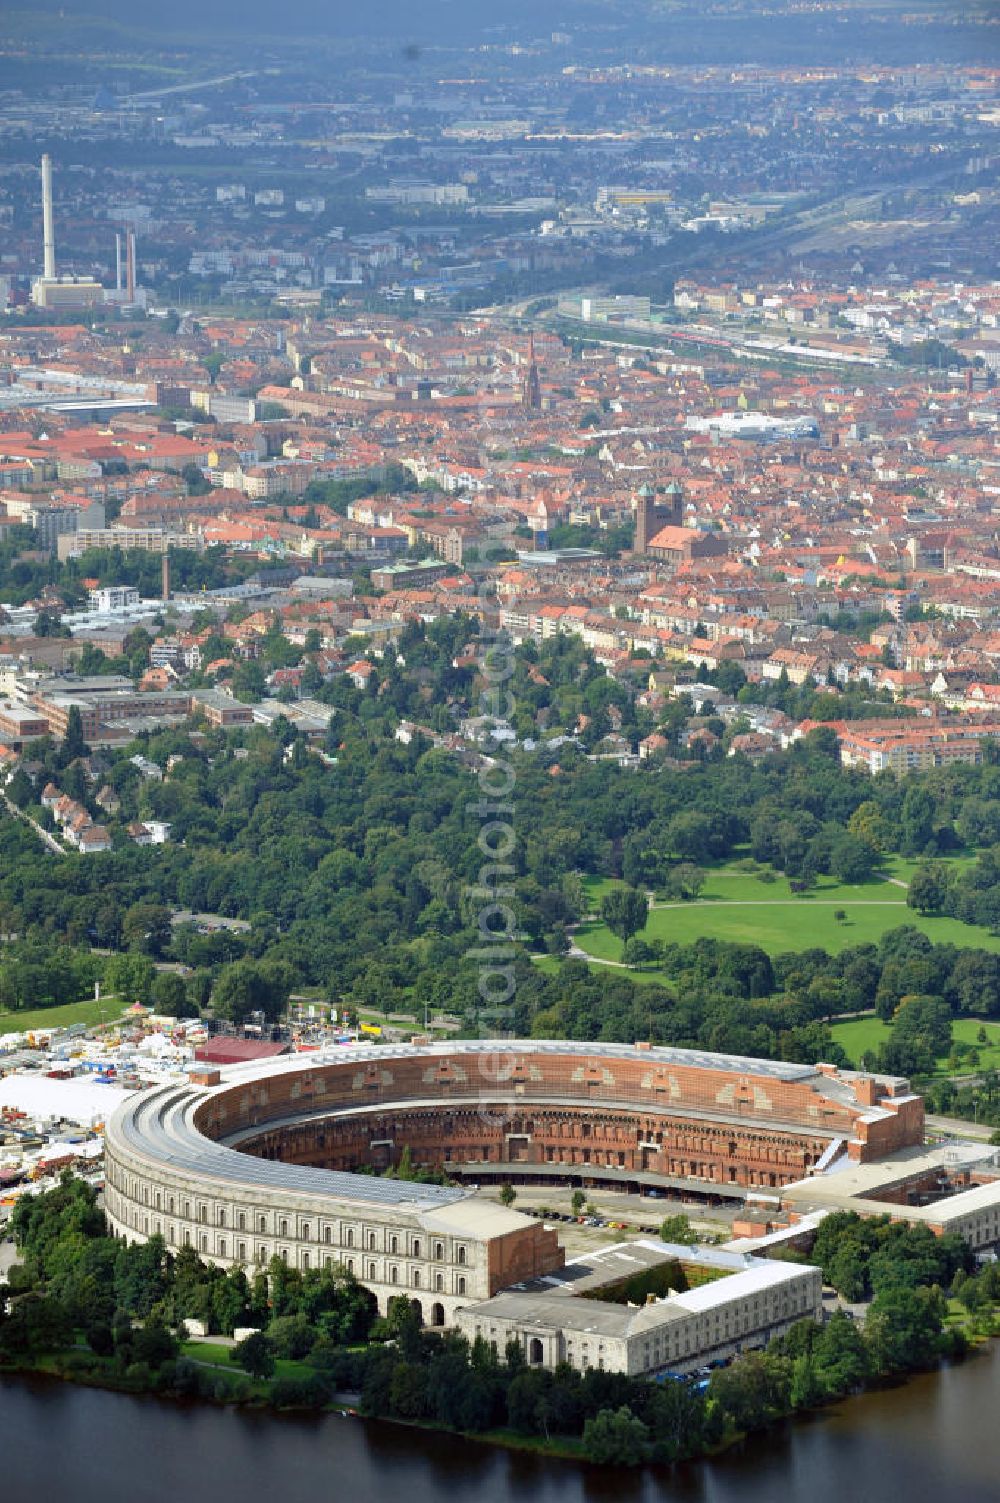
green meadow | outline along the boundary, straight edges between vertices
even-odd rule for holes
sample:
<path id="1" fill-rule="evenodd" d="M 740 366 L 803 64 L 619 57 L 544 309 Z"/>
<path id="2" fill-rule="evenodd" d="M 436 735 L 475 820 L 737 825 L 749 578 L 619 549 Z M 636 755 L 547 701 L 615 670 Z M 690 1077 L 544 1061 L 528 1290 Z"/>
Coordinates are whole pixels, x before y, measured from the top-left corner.
<path id="1" fill-rule="evenodd" d="M 1000 938 L 986 929 L 943 916 L 925 917 L 906 907 L 905 883 L 914 864 L 897 860 L 887 866 L 888 881 L 878 877 L 860 885 L 841 884 L 831 877 L 822 878 L 805 894 L 792 893 L 787 878 L 778 873 L 745 871 L 732 863 L 711 870 L 697 901 L 653 905 L 642 938 L 686 944 L 703 937 L 757 945 L 772 954 L 818 947 L 834 954 L 849 946 L 878 941 L 887 930 L 910 924 L 935 941 L 1000 951 Z M 597 960 L 621 961 L 622 942 L 597 920 L 580 925 L 574 937 L 580 948 Z"/>
<path id="2" fill-rule="evenodd" d="M 28 1032 L 37 1029 L 48 1029 L 80 1024 L 91 1027 L 101 1023 L 113 1023 L 123 1014 L 123 1004 L 117 999 L 106 998 L 99 1001 L 90 999 L 77 1003 L 38 1009 L 0 1012 L 0 1034 Z"/>
<path id="3" fill-rule="evenodd" d="M 977 1049 L 978 1065 L 963 1065 L 962 1069 L 966 1073 L 990 1069 L 1000 1069 L 1000 1023 L 984 1023 L 972 1018 L 957 1018 L 952 1024 L 953 1041 Z M 877 1047 L 891 1037 L 892 1027 L 874 1016 L 834 1023 L 830 1029 L 834 1040 L 841 1045 L 853 1065 L 858 1066 L 864 1053 Z M 938 1059 L 936 1074 L 942 1075 L 954 1073 L 947 1068 L 947 1058 Z M 988 1043 L 979 1042 L 978 1035 L 981 1028 L 985 1028 Z"/>

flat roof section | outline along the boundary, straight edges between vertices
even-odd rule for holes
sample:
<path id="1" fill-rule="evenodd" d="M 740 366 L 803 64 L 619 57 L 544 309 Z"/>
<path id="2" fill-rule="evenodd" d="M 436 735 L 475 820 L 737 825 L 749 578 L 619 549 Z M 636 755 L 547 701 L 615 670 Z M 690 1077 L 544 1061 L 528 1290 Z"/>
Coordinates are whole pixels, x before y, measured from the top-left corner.
<path id="1" fill-rule="evenodd" d="M 132 1150 L 157 1165 L 166 1165 L 183 1172 L 208 1176 L 218 1181 L 221 1194 L 226 1183 L 252 1185 L 268 1191 L 313 1194 L 343 1201 L 431 1210 L 463 1200 L 470 1194 L 465 1190 L 285 1164 L 243 1154 L 213 1142 L 198 1131 L 190 1117 L 201 1096 L 184 1088 L 166 1086 L 127 1103 L 108 1125 L 109 1136 L 119 1132 Z"/>
<path id="2" fill-rule="evenodd" d="M 669 1047 L 638 1048 L 635 1044 L 590 1043 L 573 1041 L 496 1039 L 478 1040 L 458 1040 L 420 1045 L 420 1054 L 429 1057 L 493 1056 L 502 1061 L 503 1055 L 539 1054 L 648 1061 L 652 1065 L 715 1070 L 791 1082 L 812 1080 L 836 1086 L 837 1082 L 813 1066 L 751 1057 Z M 313 1068 L 342 1061 L 382 1061 L 413 1056 L 414 1045 L 380 1045 L 338 1046 L 277 1062 L 273 1071 Z M 255 1078 L 251 1070 L 227 1076 L 227 1082 L 214 1090 L 220 1091 L 241 1080 Z M 504 1076 L 499 1071 L 482 1079 L 495 1090 L 502 1088 Z"/>
<path id="3" fill-rule="evenodd" d="M 885 1215 L 947 1229 L 970 1216 L 1000 1210 L 1000 1151 L 988 1144 L 968 1141 L 927 1150 L 920 1148 L 903 1149 L 882 1160 L 867 1164 L 851 1163 L 829 1173 L 798 1181 L 781 1189 L 782 1205 L 808 1211 L 829 1210 L 853 1211 L 864 1216 Z M 985 1182 L 940 1198 L 927 1205 L 902 1204 L 880 1198 L 926 1173 L 974 1172 L 978 1170 L 998 1176 Z"/>
<path id="4" fill-rule="evenodd" d="M 515 1320 L 526 1326 L 554 1327 L 582 1334 L 624 1338 L 749 1298 L 776 1287 L 799 1282 L 806 1274 L 819 1274 L 812 1266 L 776 1260 L 766 1260 L 723 1249 L 694 1248 L 645 1239 L 600 1250 L 555 1274 L 514 1287 L 466 1308 L 465 1315 L 487 1320 L 491 1317 Z M 729 1276 L 639 1305 L 617 1304 L 583 1297 L 586 1289 L 597 1288 L 674 1259 L 696 1266 L 713 1266 Z M 587 1270 L 580 1280 L 564 1280 L 577 1266 Z"/>

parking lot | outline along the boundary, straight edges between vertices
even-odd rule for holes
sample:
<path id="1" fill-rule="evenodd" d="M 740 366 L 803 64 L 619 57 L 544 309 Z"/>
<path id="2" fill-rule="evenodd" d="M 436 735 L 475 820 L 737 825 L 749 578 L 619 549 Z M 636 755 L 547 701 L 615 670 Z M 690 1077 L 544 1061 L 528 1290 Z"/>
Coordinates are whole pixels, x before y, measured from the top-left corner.
<path id="1" fill-rule="evenodd" d="M 637 1196 L 599 1190 L 587 1191 L 587 1206 L 592 1207 L 601 1224 L 591 1225 L 590 1209 L 584 1210 L 582 1222 L 572 1215 L 572 1189 L 547 1185 L 539 1187 L 518 1186 L 514 1209 L 530 1214 L 544 1209 L 552 1213 L 551 1224 L 558 1229 L 559 1238 L 569 1258 L 616 1240 L 627 1240 L 642 1235 L 659 1235 L 660 1226 L 666 1217 L 678 1214 L 687 1215 L 700 1241 L 727 1240 L 731 1237 L 731 1223 L 737 1209 L 722 1206 L 705 1207 L 699 1203 L 674 1197 Z M 500 1188 L 491 1186 L 478 1192 L 482 1197 L 497 1202 Z"/>

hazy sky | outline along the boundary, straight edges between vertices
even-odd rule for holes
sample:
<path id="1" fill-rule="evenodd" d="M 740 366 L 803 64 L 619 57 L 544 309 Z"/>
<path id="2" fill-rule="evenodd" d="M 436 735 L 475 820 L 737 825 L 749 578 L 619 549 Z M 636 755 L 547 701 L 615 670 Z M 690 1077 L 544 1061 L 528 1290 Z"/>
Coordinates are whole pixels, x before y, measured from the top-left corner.
<path id="1" fill-rule="evenodd" d="M 364 0 L 297 0 L 290 6 L 275 5 L 274 0 L 136 0 L 35 0 L 34 6 L 15 1 L 13 8 L 62 11 L 68 16 L 101 16 L 159 30 L 175 31 L 181 28 L 233 29 L 277 33 L 289 31 L 335 35 L 339 32 L 411 35 L 421 33 L 445 38 L 458 27 L 461 32 L 535 18 L 540 32 L 576 15 L 598 16 L 602 9 L 616 11 L 615 0 Z"/>

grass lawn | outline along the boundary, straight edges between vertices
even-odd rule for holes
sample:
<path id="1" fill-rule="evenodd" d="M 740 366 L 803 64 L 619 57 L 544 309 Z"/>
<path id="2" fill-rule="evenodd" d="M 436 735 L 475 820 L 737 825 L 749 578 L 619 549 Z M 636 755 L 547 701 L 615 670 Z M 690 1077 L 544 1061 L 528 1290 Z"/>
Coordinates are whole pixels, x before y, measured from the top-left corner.
<path id="1" fill-rule="evenodd" d="M 898 855 L 888 855 L 883 859 L 882 868 L 885 875 L 899 879 L 908 883 L 917 869 L 925 863 L 924 858 L 909 858 Z M 957 854 L 940 858 L 949 867 L 959 871 L 963 871 L 974 865 L 978 858 L 979 852 L 975 850 L 965 850 Z"/>
<path id="2" fill-rule="evenodd" d="M 874 1050 L 891 1037 L 891 1027 L 880 1019 L 874 1016 L 835 1023 L 830 1027 L 833 1040 L 841 1045 L 853 1065 L 858 1066 L 863 1053 L 868 1050 Z"/>
<path id="3" fill-rule="evenodd" d="M 182 1350 L 185 1355 L 201 1363 L 206 1363 L 233 1374 L 245 1372 L 233 1358 L 233 1348 L 210 1342 L 189 1341 L 182 1344 Z M 281 1378 L 307 1378 L 315 1374 L 315 1368 L 303 1361 L 288 1359 L 277 1359 L 274 1376 Z"/>
<path id="4" fill-rule="evenodd" d="M 78 1003 L 41 1009 L 0 1012 L 0 1034 L 15 1033 L 80 1024 L 90 1027 L 102 1022 L 111 1023 L 116 1021 L 125 1010 L 122 1003 L 116 999 L 103 998 L 100 1002 L 90 999 Z"/>
<path id="5" fill-rule="evenodd" d="M 632 981 L 639 985 L 654 984 L 674 991 L 674 982 L 655 969 L 633 969 L 622 971 Z M 532 961 L 545 975 L 558 975 L 567 957 L 557 957 L 546 954 L 534 954 L 530 957 Z M 607 973 L 610 968 L 595 960 L 588 963 L 591 971 Z M 577 960 L 581 957 L 571 957 Z"/>
<path id="6" fill-rule="evenodd" d="M 877 941 L 887 930 L 907 924 L 916 927 L 933 940 L 1000 951 L 1000 936 L 947 917 L 924 917 L 907 908 L 905 888 L 877 878 L 858 886 L 840 884 L 830 877 L 821 878 L 807 894 L 793 894 L 783 874 L 769 881 L 731 864 L 710 870 L 698 901 L 652 908 L 644 937 L 686 944 L 706 935 L 730 942 L 757 944 L 771 954 L 820 947 L 833 954 L 848 946 Z M 583 924 L 574 936 L 581 949 L 600 960 L 621 960 L 622 944 L 602 923 Z M 913 863 L 890 862 L 890 873 L 906 881 Z M 833 914 L 842 908 L 846 920 L 837 920 Z"/>
<path id="7" fill-rule="evenodd" d="M 952 1032 L 954 1042 L 966 1044 L 977 1049 L 980 1063 L 975 1067 L 962 1066 L 966 1073 L 989 1069 L 1000 1069 L 1000 1023 L 985 1023 L 969 1017 L 954 1020 Z M 891 1037 L 891 1026 L 876 1018 L 872 1017 L 834 1023 L 831 1028 L 832 1036 L 843 1048 L 853 1064 L 858 1065 L 864 1052 L 874 1049 Z M 942 1076 L 950 1074 L 946 1057 L 938 1060 L 935 1075 Z M 981 1045 L 976 1038 L 981 1027 L 985 1027 L 989 1042 Z"/>
<path id="8" fill-rule="evenodd" d="M 582 884 L 592 910 L 596 912 L 604 895 L 623 884 L 617 879 L 592 875 L 583 875 Z"/>
<path id="9" fill-rule="evenodd" d="M 664 910 L 653 914 L 646 934 L 687 944 L 705 934 L 722 940 L 756 944 L 771 954 L 817 947 L 834 954 L 849 946 L 878 941 L 887 930 L 910 924 L 936 942 L 1000 951 L 1000 938 L 983 928 L 944 917 L 923 917 L 902 905 L 876 904 L 846 898 L 841 894 L 835 901 L 804 898 L 784 905 L 773 904 L 713 909 L 706 905 L 691 905 L 683 910 Z M 846 912 L 846 921 L 837 921 L 833 916 L 838 907 Z M 581 947 L 590 949 L 589 937 L 580 939 Z"/>
<path id="10" fill-rule="evenodd" d="M 964 1018 L 953 1021 L 953 1038 L 956 1043 L 965 1043 L 977 1049 L 979 1056 L 979 1064 L 975 1070 L 1000 1069 L 1000 1025 L 969 1018 Z M 984 1026 L 989 1042 L 981 1045 L 977 1040 L 978 1033 Z"/>

